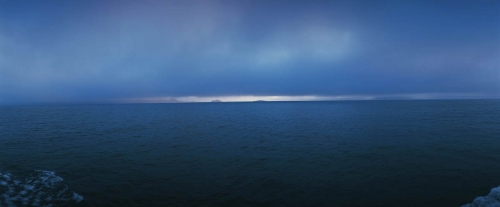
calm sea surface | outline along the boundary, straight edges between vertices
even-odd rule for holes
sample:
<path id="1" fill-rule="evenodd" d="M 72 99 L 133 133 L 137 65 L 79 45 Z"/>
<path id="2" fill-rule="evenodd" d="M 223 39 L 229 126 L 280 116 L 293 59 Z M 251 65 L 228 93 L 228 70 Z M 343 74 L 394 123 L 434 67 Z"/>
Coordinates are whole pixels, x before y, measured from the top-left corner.
<path id="1" fill-rule="evenodd" d="M 500 100 L 455 100 L 451 101 L 378 101 L 213 103 L 46 106 L 0 106 L 0 206 L 283 206 L 459 206 L 473 202 L 476 197 L 489 195 L 491 189 L 500 185 Z"/>

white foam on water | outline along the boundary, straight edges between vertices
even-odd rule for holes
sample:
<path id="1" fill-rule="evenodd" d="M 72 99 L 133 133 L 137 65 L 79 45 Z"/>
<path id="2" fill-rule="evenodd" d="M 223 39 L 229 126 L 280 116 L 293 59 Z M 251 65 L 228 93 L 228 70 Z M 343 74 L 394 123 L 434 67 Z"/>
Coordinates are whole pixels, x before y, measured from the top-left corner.
<path id="1" fill-rule="evenodd" d="M 500 207 L 500 185 L 499 187 L 493 188 L 490 193 L 486 196 L 483 196 L 475 198 L 473 202 L 469 204 L 464 205 L 461 207 Z"/>
<path id="2" fill-rule="evenodd" d="M 55 174 L 54 172 L 41 170 L 38 170 L 25 177 L 16 176 L 9 173 L 4 173 L 0 172 L 0 207 L 6 206 L 7 207 L 30 206 L 40 207 L 65 206 L 78 203 L 83 201 L 83 197 L 75 192 L 69 190 L 67 186 L 63 183 L 63 179 Z"/>

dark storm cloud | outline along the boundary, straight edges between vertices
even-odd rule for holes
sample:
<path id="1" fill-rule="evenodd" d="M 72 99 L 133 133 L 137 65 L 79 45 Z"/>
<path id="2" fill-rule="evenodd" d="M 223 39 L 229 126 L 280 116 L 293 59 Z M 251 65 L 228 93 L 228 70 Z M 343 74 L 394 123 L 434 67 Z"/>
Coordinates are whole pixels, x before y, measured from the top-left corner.
<path id="1" fill-rule="evenodd" d="M 131 98 L 198 96 L 279 95 L 285 96 L 304 95 L 334 96 L 345 95 L 385 96 L 395 94 L 480 94 L 490 97 L 498 97 L 500 90 L 500 3 L 496 1 L 458 1 L 451 5 L 448 1 L 351 1 L 345 2 L 299 1 L 35 1 L 0 1 L 0 103 L 10 103 L 84 101 L 96 101 Z"/>

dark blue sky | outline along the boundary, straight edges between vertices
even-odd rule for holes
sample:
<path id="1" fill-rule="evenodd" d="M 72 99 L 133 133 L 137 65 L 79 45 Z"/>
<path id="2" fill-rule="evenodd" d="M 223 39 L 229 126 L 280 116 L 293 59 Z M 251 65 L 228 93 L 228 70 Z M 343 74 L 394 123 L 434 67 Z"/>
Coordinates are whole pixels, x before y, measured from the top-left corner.
<path id="1" fill-rule="evenodd" d="M 500 0 L 472 1 L 406 1 L 402 0 L 386 1 L 148 1 L 18 1 L 0 0 L 0 104 L 78 102 L 103 102 L 112 101 L 151 102 L 175 98 L 187 101 L 202 101 L 217 98 L 227 100 L 247 100 L 270 97 L 294 100 L 396 98 L 500 98 Z"/>

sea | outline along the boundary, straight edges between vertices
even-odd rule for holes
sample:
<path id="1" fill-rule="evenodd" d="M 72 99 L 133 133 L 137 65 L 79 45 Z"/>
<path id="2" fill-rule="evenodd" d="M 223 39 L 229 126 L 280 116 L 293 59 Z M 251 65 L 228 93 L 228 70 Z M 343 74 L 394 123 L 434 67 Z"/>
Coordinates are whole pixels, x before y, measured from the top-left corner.
<path id="1" fill-rule="evenodd" d="M 271 102 L 139 104 L 49 105 L 33 106 L 0 106 L 0 207 L 26 206 L 117 206 L 121 207 L 166 206 L 402 206 L 448 207 L 500 206 L 500 100 L 376 100 L 370 101 Z"/>

